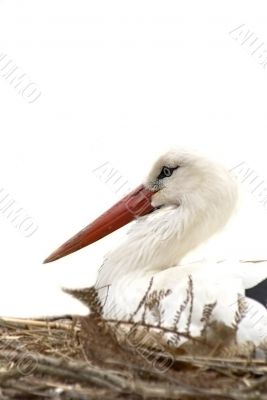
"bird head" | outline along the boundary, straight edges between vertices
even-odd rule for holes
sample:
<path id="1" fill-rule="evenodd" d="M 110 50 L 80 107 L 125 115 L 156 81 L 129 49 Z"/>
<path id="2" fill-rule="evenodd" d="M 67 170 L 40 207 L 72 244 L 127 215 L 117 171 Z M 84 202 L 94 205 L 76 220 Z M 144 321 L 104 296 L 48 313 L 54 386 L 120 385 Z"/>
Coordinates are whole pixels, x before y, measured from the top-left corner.
<path id="1" fill-rule="evenodd" d="M 50 262 L 72 253 L 100 239 L 137 218 L 150 214 L 154 212 L 168 207 L 175 208 L 182 208 L 187 216 L 191 215 L 191 224 L 206 223 L 212 233 L 223 226 L 231 214 L 236 203 L 237 195 L 236 185 L 230 173 L 223 167 L 197 154 L 181 150 L 172 150 L 163 155 L 156 161 L 144 182 L 94 221 L 66 242 L 50 255 L 44 262 Z"/>

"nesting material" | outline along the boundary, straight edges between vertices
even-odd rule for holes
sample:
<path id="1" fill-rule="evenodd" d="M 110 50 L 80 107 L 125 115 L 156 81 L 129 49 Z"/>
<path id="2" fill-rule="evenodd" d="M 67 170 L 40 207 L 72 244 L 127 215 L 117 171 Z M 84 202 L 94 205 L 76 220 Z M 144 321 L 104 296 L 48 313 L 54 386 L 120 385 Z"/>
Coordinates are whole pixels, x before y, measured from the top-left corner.
<path id="1" fill-rule="evenodd" d="M 178 349 L 170 346 L 166 347 L 155 339 L 150 338 L 151 327 L 124 321 L 105 321 L 95 312 L 89 316 L 81 318 L 72 317 L 50 320 L 0 319 L 0 399 L 7 399 L 115 399 L 201 399 L 205 398 L 220 399 L 267 399 L 267 366 L 264 348 L 260 351 L 248 342 L 245 346 L 236 346 L 234 339 L 234 329 L 228 328 L 220 324 L 211 325 L 208 329 L 205 337 L 190 339 Z M 129 327 L 125 334 L 125 326 Z"/>

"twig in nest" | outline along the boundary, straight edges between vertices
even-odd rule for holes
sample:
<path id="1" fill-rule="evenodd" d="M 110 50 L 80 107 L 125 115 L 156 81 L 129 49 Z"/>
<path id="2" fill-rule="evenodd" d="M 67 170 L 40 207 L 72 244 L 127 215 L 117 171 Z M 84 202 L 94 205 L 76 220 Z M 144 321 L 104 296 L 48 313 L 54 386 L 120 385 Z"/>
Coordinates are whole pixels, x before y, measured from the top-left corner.
<path id="1" fill-rule="evenodd" d="M 158 291 L 156 290 L 155 290 L 148 295 L 144 306 L 145 309 L 144 314 L 147 309 L 152 313 L 154 317 L 157 322 L 157 326 L 161 326 L 163 317 L 164 315 L 164 309 L 162 309 L 161 304 L 164 298 L 165 298 L 171 294 L 173 292 L 169 289 L 166 290 L 162 289 Z M 142 321 L 142 323 L 145 323 L 145 319 L 143 316 Z"/>
<path id="2" fill-rule="evenodd" d="M 237 309 L 235 313 L 234 322 L 232 325 L 235 330 L 237 330 L 241 322 L 244 318 L 246 315 L 248 311 L 248 306 L 244 295 L 238 294 L 237 305 Z"/>
<path id="3" fill-rule="evenodd" d="M 173 330 L 175 330 L 176 329 L 178 325 L 182 314 L 186 308 L 190 301 L 191 304 L 192 302 L 193 295 L 192 293 L 193 289 L 193 285 L 192 278 L 190 275 L 188 278 L 188 283 L 186 293 L 186 297 L 182 304 L 180 305 L 179 309 L 176 313 L 173 322 Z M 191 305 L 190 309 L 192 307 Z M 192 315 L 192 312 L 191 313 Z M 190 318 L 191 320 L 191 317 Z M 188 323 L 187 324 L 188 326 Z"/>
<path id="4" fill-rule="evenodd" d="M 78 331 L 80 329 L 76 327 L 75 326 L 74 328 L 72 323 L 66 323 L 51 321 L 49 319 L 45 320 L 41 320 L 27 319 L 20 318 L 2 317 L 4 318 L 0 318 L 0 325 L 4 327 L 12 328 L 16 329 L 17 328 L 25 328 L 27 329 L 40 327 L 41 328 L 61 329 L 66 330 L 74 330 Z"/>
<path id="5" fill-rule="evenodd" d="M 144 323 L 133 323 L 132 321 L 128 320 L 121 320 L 119 321 L 115 319 L 105 319 L 105 322 L 109 324 L 112 323 L 117 325 L 119 322 L 119 326 L 126 325 L 134 326 L 136 328 L 138 327 L 146 329 L 144 330 L 151 329 L 152 329 L 158 332 L 169 333 L 178 335 L 197 342 L 202 342 L 201 338 L 192 337 L 188 332 L 181 332 L 176 330 L 172 328 L 168 328 L 147 323 L 143 324 Z"/>
<path id="6" fill-rule="evenodd" d="M 217 304 L 217 301 L 213 302 L 215 303 L 210 303 L 205 305 L 203 309 L 202 316 L 200 321 L 203 323 L 203 327 L 201 331 L 201 335 L 202 337 L 206 335 L 205 334 L 210 323 L 213 311 Z"/>
<path id="7" fill-rule="evenodd" d="M 142 307 L 143 307 L 146 301 L 148 295 L 152 287 L 153 283 L 153 276 L 150 280 L 148 287 L 145 293 L 137 307 L 135 311 L 131 315 L 129 319 L 130 322 L 132 322 L 134 318 Z"/>

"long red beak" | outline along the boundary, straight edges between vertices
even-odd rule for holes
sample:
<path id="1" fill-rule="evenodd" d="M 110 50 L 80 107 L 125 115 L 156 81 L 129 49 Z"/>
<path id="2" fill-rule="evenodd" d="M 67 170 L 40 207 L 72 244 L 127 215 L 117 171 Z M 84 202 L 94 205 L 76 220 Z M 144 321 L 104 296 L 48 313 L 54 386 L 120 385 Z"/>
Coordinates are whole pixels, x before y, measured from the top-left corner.
<path id="1" fill-rule="evenodd" d="M 93 243 L 109 234 L 127 224 L 137 217 L 142 216 L 153 210 L 151 203 L 151 196 L 155 193 L 141 185 L 130 193 L 86 227 L 66 242 L 56 250 L 48 257 L 44 261 L 45 264 L 56 260 L 83 248 L 84 247 Z"/>

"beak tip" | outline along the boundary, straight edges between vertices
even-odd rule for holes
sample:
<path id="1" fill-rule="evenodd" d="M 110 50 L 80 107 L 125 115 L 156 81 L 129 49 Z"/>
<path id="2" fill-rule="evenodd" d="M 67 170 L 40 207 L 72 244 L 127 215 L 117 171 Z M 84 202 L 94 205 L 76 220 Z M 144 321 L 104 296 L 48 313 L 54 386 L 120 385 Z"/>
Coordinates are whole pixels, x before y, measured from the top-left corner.
<path id="1" fill-rule="evenodd" d="M 59 258 L 61 257 L 57 257 L 55 253 L 53 253 L 51 254 L 46 258 L 44 259 L 43 264 L 47 264 L 51 262 L 55 261 Z"/>
<path id="2" fill-rule="evenodd" d="M 46 258 L 43 262 L 43 264 L 45 264 L 49 263 L 53 261 L 52 258 L 51 260 L 49 256 L 48 258 Z"/>

